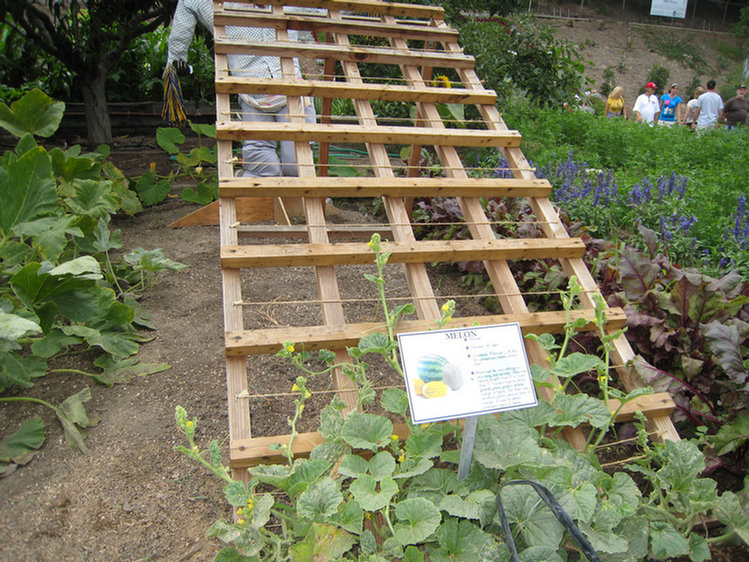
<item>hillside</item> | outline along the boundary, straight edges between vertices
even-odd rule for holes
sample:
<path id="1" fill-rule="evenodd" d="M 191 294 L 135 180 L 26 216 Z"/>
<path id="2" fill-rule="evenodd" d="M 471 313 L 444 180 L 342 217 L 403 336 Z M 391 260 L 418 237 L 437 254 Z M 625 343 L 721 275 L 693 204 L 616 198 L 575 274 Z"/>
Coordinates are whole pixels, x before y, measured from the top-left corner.
<path id="1" fill-rule="evenodd" d="M 623 86 L 627 105 L 632 106 L 654 65 L 665 67 L 669 71 L 666 89 L 672 81 L 681 84 L 681 95 L 686 101 L 690 85 L 703 84 L 711 78 L 717 81 L 719 93 L 726 99 L 734 95 L 742 64 L 742 48 L 730 29 L 730 19 L 724 25 L 719 14 L 713 14 L 713 19 L 689 18 L 672 22 L 665 18 L 656 19 L 643 17 L 641 13 L 614 9 L 604 14 L 592 8 L 581 9 L 575 2 L 569 10 L 555 3 L 547 3 L 535 11 L 536 15 L 554 28 L 556 37 L 575 43 L 583 59 L 589 62 L 586 74 L 592 81 L 591 88 L 599 89 L 607 76 L 609 84 Z M 564 15 L 564 17 L 552 17 L 546 14 Z M 686 26 L 696 24 L 699 29 Z"/>

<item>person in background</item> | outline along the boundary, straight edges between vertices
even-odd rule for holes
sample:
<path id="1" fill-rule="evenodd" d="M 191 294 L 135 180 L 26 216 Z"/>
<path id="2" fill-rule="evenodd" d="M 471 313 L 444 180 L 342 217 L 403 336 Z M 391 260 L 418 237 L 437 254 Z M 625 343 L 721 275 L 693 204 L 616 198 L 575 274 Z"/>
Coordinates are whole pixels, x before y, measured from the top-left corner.
<path id="1" fill-rule="evenodd" d="M 721 96 L 714 91 L 716 84 L 715 80 L 709 80 L 706 85 L 706 91 L 698 98 L 695 111 L 694 119 L 692 125 L 692 130 L 703 132 L 717 127 L 717 123 L 723 109 L 723 102 Z"/>
<path id="2" fill-rule="evenodd" d="M 681 104 L 683 100 L 678 94 L 679 84 L 675 82 L 670 85 L 668 92 L 661 97 L 660 114 L 657 124 L 669 127 L 681 122 Z"/>
<path id="3" fill-rule="evenodd" d="M 607 99 L 604 114 L 609 118 L 620 118 L 627 119 L 627 115 L 626 106 L 623 97 L 623 88 L 620 86 L 616 86 L 610 93 Z"/>
<path id="4" fill-rule="evenodd" d="M 213 33 L 213 0 L 179 0 L 174 14 L 168 42 L 167 71 L 171 65 L 181 75 L 188 74 L 187 55 L 197 22 Z M 243 142 L 242 152 L 243 170 L 241 175 L 245 177 L 290 176 L 298 175 L 293 141 L 281 141 L 279 153 L 277 141 L 261 140 L 247 140 Z M 286 95 L 257 95 L 239 94 L 241 117 L 245 121 L 289 122 Z M 230 73 L 235 76 L 270 78 L 283 78 L 279 57 L 247 54 L 228 55 L 228 65 Z M 276 40 L 275 30 L 271 28 L 258 28 L 226 26 L 227 37 L 257 42 L 271 42 Z M 311 98 L 305 98 L 304 109 L 306 122 L 313 123 L 317 120 Z M 295 41 L 299 39 L 299 31 L 289 30 L 289 39 Z M 296 77 L 302 77 L 298 59 L 294 59 Z M 312 11 L 300 7 L 298 11 Z"/>
<path id="5" fill-rule="evenodd" d="M 746 124 L 747 115 L 749 114 L 749 100 L 745 99 L 746 91 L 746 86 L 743 84 L 737 87 L 736 96 L 725 102 L 723 110 L 726 124 L 726 130 L 734 129 L 738 126 L 742 126 Z"/>
<path id="6" fill-rule="evenodd" d="M 657 85 L 653 82 L 648 82 L 645 86 L 645 92 L 639 95 L 633 108 L 635 118 L 638 123 L 645 123 L 652 127 L 658 121 L 660 110 L 660 105 L 657 97 L 654 93 Z"/>
<path id="7" fill-rule="evenodd" d="M 686 105 L 686 109 L 681 124 L 691 128 L 692 124 L 694 120 L 694 114 L 696 109 L 698 97 L 706 91 L 703 87 L 699 86 L 694 91 L 693 98 L 688 101 Z"/>

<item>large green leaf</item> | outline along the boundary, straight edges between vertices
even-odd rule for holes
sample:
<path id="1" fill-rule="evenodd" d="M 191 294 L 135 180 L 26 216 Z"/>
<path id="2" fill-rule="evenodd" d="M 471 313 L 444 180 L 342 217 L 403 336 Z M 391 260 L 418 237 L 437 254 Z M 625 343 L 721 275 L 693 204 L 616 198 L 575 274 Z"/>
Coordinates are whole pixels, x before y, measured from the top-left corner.
<path id="1" fill-rule="evenodd" d="M 650 523 L 650 545 L 652 553 L 655 558 L 660 558 L 664 559 L 684 555 L 689 553 L 689 543 L 671 524 L 663 521 L 654 521 Z"/>
<path id="2" fill-rule="evenodd" d="M 729 491 L 725 491 L 720 497 L 718 508 L 714 511 L 720 522 L 734 529 L 738 535 L 745 543 L 749 544 L 749 515 L 746 514 L 743 508 L 742 503 L 737 495 Z"/>
<path id="3" fill-rule="evenodd" d="M 392 478 L 386 478 L 379 482 L 369 474 L 365 474 L 360 476 L 351 483 L 349 490 L 353 495 L 355 499 L 364 510 L 371 511 L 375 511 L 383 508 L 388 505 L 391 499 L 398 491 L 398 486 Z"/>
<path id="4" fill-rule="evenodd" d="M 57 197 L 55 180 L 52 176 L 49 157 L 43 147 L 36 147 L 21 156 L 15 161 L 8 164 L 7 168 L 0 167 L 0 220 L 0 230 L 8 234 L 13 226 L 22 222 L 28 222 L 40 217 L 52 214 L 57 210 Z"/>
<path id="5" fill-rule="evenodd" d="M 139 347 L 132 338 L 125 334 L 112 331 L 100 331 L 96 329 L 78 325 L 72 325 L 62 327 L 63 333 L 80 337 L 87 341 L 89 345 L 99 347 L 111 355 L 116 359 L 124 359 L 137 352 Z"/>
<path id="6" fill-rule="evenodd" d="M 191 202 L 203 206 L 207 205 L 216 199 L 213 192 L 212 186 L 204 181 L 200 181 L 196 186 L 196 189 L 189 187 L 184 188 L 181 193 L 182 199 L 187 202 Z M 157 184 L 153 187 L 158 190 L 160 184 Z M 144 199 L 144 204 L 149 204 L 145 201 Z"/>
<path id="7" fill-rule="evenodd" d="M 395 535 L 401 545 L 417 544 L 424 541 L 440 526 L 441 516 L 439 509 L 431 502 L 422 498 L 410 498 L 400 502 L 396 505 L 395 514 L 398 521 L 395 525 Z"/>
<path id="8" fill-rule="evenodd" d="M 312 484 L 303 492 L 300 495 L 296 505 L 297 511 L 300 517 L 315 521 L 321 521 L 327 519 L 337 512 L 339 505 L 343 502 L 343 497 L 341 492 L 336 485 L 330 478 L 326 477 Z"/>
<path id="9" fill-rule="evenodd" d="M 629 517 L 623 521 L 614 533 L 607 528 L 599 529 L 597 525 L 594 533 L 589 536 L 584 525 L 580 526 L 593 546 L 597 551 L 606 553 L 605 562 L 630 562 L 644 560 L 649 550 L 648 522 L 645 518 Z M 627 544 L 624 552 L 609 552 L 617 549 L 619 536 L 625 538 Z"/>
<path id="10" fill-rule="evenodd" d="M 44 137 L 52 136 L 58 128 L 65 110 L 65 104 L 59 101 L 55 101 L 39 89 L 33 89 L 9 106 L 0 102 L 0 125 L 19 138 L 28 133 Z"/>
<path id="11" fill-rule="evenodd" d="M 97 179 L 101 177 L 102 164 L 96 159 L 89 156 L 80 156 L 80 146 L 76 145 L 65 151 L 55 147 L 49 151 L 54 175 L 61 181 L 67 184 L 71 183 L 77 179 Z"/>
<path id="12" fill-rule="evenodd" d="M 87 387 L 79 392 L 69 397 L 60 404 L 56 411 L 57 416 L 63 427 L 66 440 L 71 447 L 78 448 L 84 453 L 88 452 L 81 429 L 88 427 L 89 423 L 89 419 L 85 410 L 84 402 L 88 401 L 92 398 L 90 389 Z"/>
<path id="13" fill-rule="evenodd" d="M 129 264 L 137 271 L 141 270 L 150 272 L 171 271 L 179 271 L 187 267 L 186 265 L 166 258 L 161 249 L 147 250 L 139 247 L 122 257 Z"/>
<path id="14" fill-rule="evenodd" d="M 443 497 L 439 504 L 439 508 L 444 511 L 453 516 L 465 519 L 470 519 L 479 520 L 482 526 L 488 522 L 496 509 L 495 504 L 495 494 L 489 490 L 483 489 L 472 492 L 463 499 L 457 494 L 449 494 Z"/>
<path id="15" fill-rule="evenodd" d="M 545 503 L 541 502 L 533 489 L 528 486 L 509 486 L 502 489 L 502 500 L 508 521 L 512 524 L 528 546 L 543 546 L 555 549 L 560 543 L 564 530 L 562 526 Z"/>
<path id="16" fill-rule="evenodd" d="M 387 411 L 398 414 L 405 417 L 408 409 L 408 397 L 405 391 L 401 389 L 389 388 L 382 393 L 381 400 L 381 406 Z"/>
<path id="17" fill-rule="evenodd" d="M 553 404 L 557 411 L 557 416 L 548 424 L 555 427 L 562 426 L 567 426 L 576 427 L 582 424 L 589 424 L 597 428 L 604 428 L 610 421 L 611 415 L 601 400 L 584 394 L 578 394 L 570 395 L 562 393 L 557 393 L 554 398 Z"/>
<path id="18" fill-rule="evenodd" d="M 474 451 L 474 458 L 486 467 L 505 470 L 513 467 L 535 462 L 539 457 L 541 451 L 534 437 L 527 431 L 518 431 L 510 432 L 504 431 L 498 420 L 492 416 L 480 416 L 478 425 Z"/>
<path id="19" fill-rule="evenodd" d="M 356 539 L 347 532 L 331 525 L 314 523 L 305 539 L 293 545 L 290 549 L 292 560 L 300 562 L 325 562 L 337 560 L 355 545 Z"/>
<path id="20" fill-rule="evenodd" d="M 30 334 L 35 334 L 41 332 L 41 328 L 36 322 L 15 314 L 7 313 L 0 308 L 0 346 L 2 345 L 2 340 L 10 342 L 14 342 L 19 339 Z M 0 347 L 0 351 L 4 350 Z"/>
<path id="21" fill-rule="evenodd" d="M 290 477 L 290 471 L 288 466 L 284 465 L 264 465 L 260 464 L 252 468 L 252 477 L 263 483 L 269 484 L 286 491 Z"/>
<path id="22" fill-rule="evenodd" d="M 57 262 L 69 243 L 68 236 L 84 237 L 83 233 L 78 227 L 72 226 L 76 219 L 72 214 L 63 216 L 52 216 L 42 217 L 33 221 L 20 223 L 14 226 L 12 230 L 15 235 L 25 239 L 30 237 L 34 246 L 45 260 L 53 263 Z"/>
<path id="23" fill-rule="evenodd" d="M 162 201 L 166 198 L 170 190 L 170 186 L 169 181 L 156 179 L 155 173 L 148 171 L 141 175 L 138 179 L 134 187 L 137 194 L 144 206 L 148 206 L 153 205 Z"/>
<path id="24" fill-rule="evenodd" d="M 568 355 L 560 359 L 550 371 L 559 378 L 568 378 L 579 374 L 584 373 L 602 366 L 602 360 L 596 356 L 576 352 Z"/>
<path id="25" fill-rule="evenodd" d="M 378 481 L 380 481 L 388 477 L 392 477 L 396 467 L 395 460 L 390 452 L 386 451 L 380 451 L 369 460 L 368 465 L 368 469 L 371 475 Z"/>
<path id="26" fill-rule="evenodd" d="M 443 436 L 437 433 L 430 431 L 424 432 L 415 432 L 409 435 L 405 444 L 405 451 L 414 457 L 419 457 L 430 458 L 438 456 L 442 453 Z"/>
<path id="27" fill-rule="evenodd" d="M 156 134 L 157 142 L 161 148 L 171 154 L 177 154 L 180 150 L 177 144 L 183 144 L 186 140 L 180 129 L 173 127 L 161 127 L 157 129 Z"/>
<path id="28" fill-rule="evenodd" d="M 676 441 L 665 441 L 664 446 L 666 459 L 662 468 L 656 472 L 664 490 L 670 488 L 676 493 L 686 493 L 690 490 L 695 479 L 705 468 L 705 462 L 703 454 L 694 443 L 686 440 Z"/>
<path id="29" fill-rule="evenodd" d="M 369 465 L 368 461 L 359 455 L 350 454 L 343 457 L 341 464 L 338 468 L 338 472 L 343 475 L 354 478 L 367 473 L 369 469 Z"/>
<path id="30" fill-rule="evenodd" d="M 393 425 L 391 421 L 385 417 L 371 414 L 359 413 L 350 416 L 345 422 L 342 431 L 342 438 L 350 445 L 355 448 L 368 449 L 375 452 L 388 441 L 393 433 Z"/>
<path id="31" fill-rule="evenodd" d="M 22 356 L 12 352 L 0 352 L 0 393 L 16 385 L 21 387 L 28 388 L 32 387 L 34 384 L 32 380 L 46 375 L 47 364 L 42 358 L 31 355 L 26 356 Z"/>
<path id="32" fill-rule="evenodd" d="M 585 482 L 579 486 L 568 489 L 558 497 L 560 503 L 573 519 L 586 522 L 590 522 L 596 509 L 598 498 L 596 487 L 591 482 Z"/>
<path id="33" fill-rule="evenodd" d="M 564 562 L 564 559 L 558 554 L 557 549 L 544 546 L 536 545 L 523 550 L 519 555 L 521 562 Z"/>
<path id="34" fill-rule="evenodd" d="M 324 459 L 310 459 L 298 461 L 295 465 L 295 468 L 289 480 L 288 494 L 294 497 L 307 489 L 309 485 L 318 480 L 320 477 L 329 472 L 330 462 Z"/>
<path id="35" fill-rule="evenodd" d="M 475 562 L 490 542 L 494 542 L 492 536 L 480 530 L 477 526 L 466 520 L 460 520 L 452 517 L 446 519 L 442 525 L 435 531 L 440 547 L 431 553 L 429 557 L 430 562 Z"/>
<path id="36" fill-rule="evenodd" d="M 75 196 L 66 198 L 63 200 L 73 214 L 90 216 L 97 219 L 106 218 L 116 213 L 119 206 L 119 199 L 112 191 L 112 185 L 110 181 L 94 180 L 87 179 L 85 180 L 74 180 Z"/>
<path id="37" fill-rule="evenodd" d="M 44 424 L 41 418 L 35 416 L 26 420 L 17 431 L 0 440 L 0 462 L 8 463 L 13 462 L 23 463 L 34 450 L 39 449 L 43 443 L 45 438 L 44 431 Z"/>
<path id="38" fill-rule="evenodd" d="M 350 500 L 339 506 L 338 512 L 330 518 L 331 522 L 352 533 L 360 535 L 362 532 L 364 516 L 363 511 L 356 501 Z"/>

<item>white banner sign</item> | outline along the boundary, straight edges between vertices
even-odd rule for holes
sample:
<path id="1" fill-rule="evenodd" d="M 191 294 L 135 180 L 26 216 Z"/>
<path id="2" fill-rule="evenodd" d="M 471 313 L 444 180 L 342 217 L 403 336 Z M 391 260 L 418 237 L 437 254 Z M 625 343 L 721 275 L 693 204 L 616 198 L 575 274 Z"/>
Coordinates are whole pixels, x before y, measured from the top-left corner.
<path id="1" fill-rule="evenodd" d="M 407 388 L 412 420 L 416 424 L 466 417 L 536 406 L 537 399 L 519 323 L 399 334 L 398 339 Z"/>
<path id="2" fill-rule="evenodd" d="M 660 16 L 684 19 L 686 14 L 687 0 L 652 0 L 650 15 L 656 16 Z"/>

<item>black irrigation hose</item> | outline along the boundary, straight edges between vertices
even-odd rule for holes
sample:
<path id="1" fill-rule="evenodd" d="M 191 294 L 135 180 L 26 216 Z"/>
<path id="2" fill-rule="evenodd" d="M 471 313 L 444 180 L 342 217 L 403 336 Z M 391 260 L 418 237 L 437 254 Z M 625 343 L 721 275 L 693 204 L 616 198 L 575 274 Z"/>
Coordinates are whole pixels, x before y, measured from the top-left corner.
<path id="1" fill-rule="evenodd" d="M 503 486 L 511 485 L 526 484 L 531 486 L 545 502 L 555 516 L 572 537 L 586 556 L 590 562 L 602 562 L 601 558 L 571 518 L 547 488 L 535 482 L 526 480 L 514 480 L 505 483 Z M 505 541 L 510 551 L 512 562 L 521 562 L 512 536 L 511 529 L 501 502 L 501 487 L 496 498 L 501 527 L 505 537 Z"/>

